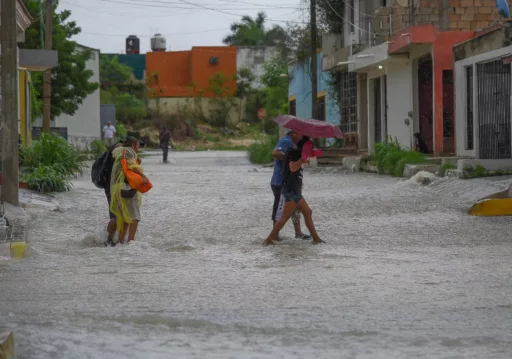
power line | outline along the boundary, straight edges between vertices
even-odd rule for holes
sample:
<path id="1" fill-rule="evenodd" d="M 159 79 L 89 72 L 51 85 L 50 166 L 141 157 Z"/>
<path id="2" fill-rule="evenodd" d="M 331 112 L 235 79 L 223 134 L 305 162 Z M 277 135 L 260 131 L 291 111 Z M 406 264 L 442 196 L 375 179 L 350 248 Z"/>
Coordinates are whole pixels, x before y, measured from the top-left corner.
<path id="1" fill-rule="evenodd" d="M 215 31 L 227 31 L 228 29 L 224 27 L 224 28 L 211 29 L 193 32 L 174 33 L 162 34 L 160 35 L 165 36 L 173 36 L 190 35 L 204 33 Z M 114 36 L 125 37 L 128 35 L 124 34 L 118 34 L 98 33 L 84 32 L 80 32 L 80 34 L 99 36 Z M 148 38 L 152 37 L 149 35 L 136 35 L 139 37 Z"/>
<path id="2" fill-rule="evenodd" d="M 117 0 L 102 0 L 102 2 L 115 3 L 141 7 L 146 7 L 151 6 L 151 7 L 175 9 L 196 9 L 201 7 L 206 9 L 215 11 L 219 11 L 218 9 L 206 7 L 207 6 L 186 2 L 184 2 L 194 7 L 175 6 L 170 3 L 156 0 L 151 0 L 151 2 L 145 2 L 141 0 L 124 0 L 125 1 Z M 261 10 L 261 6 L 256 6 L 249 8 L 222 8 L 225 10 L 237 11 L 256 10 Z M 274 9 L 284 9 L 297 8 L 294 6 L 277 6 L 265 5 L 269 8 Z M 173 4 L 179 4 L 178 2 Z M 133 1 L 138 1 L 134 3 Z"/>

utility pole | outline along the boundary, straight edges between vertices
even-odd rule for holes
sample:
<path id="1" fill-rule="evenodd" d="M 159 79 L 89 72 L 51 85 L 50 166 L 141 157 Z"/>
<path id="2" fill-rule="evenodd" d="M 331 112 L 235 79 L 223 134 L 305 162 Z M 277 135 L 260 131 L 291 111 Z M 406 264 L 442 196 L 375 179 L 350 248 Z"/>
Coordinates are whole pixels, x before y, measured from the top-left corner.
<path id="1" fill-rule="evenodd" d="M 318 76 L 317 53 L 317 35 L 316 12 L 316 0 L 310 0 L 311 36 L 311 78 L 312 92 L 311 90 L 312 98 L 312 119 L 318 119 L 317 93 L 318 81 Z"/>
<path id="2" fill-rule="evenodd" d="M 50 69 L 44 72 L 43 79 L 44 83 L 43 92 L 43 132 L 50 133 L 51 121 L 51 76 L 52 70 Z M 52 42 L 53 20 L 53 4 L 52 0 L 46 0 L 45 5 L 45 50 L 52 50 Z"/>
<path id="3" fill-rule="evenodd" d="M 17 54 L 17 34 L 16 11 L 16 0 L 2 0 L 0 9 L 1 23 L 1 58 L 2 62 L 1 75 L 2 114 L 1 131 L 2 178 L 1 179 L 2 191 L 5 201 L 16 206 L 19 206 L 19 165 L 18 140 L 19 136 L 18 131 L 18 117 Z"/>

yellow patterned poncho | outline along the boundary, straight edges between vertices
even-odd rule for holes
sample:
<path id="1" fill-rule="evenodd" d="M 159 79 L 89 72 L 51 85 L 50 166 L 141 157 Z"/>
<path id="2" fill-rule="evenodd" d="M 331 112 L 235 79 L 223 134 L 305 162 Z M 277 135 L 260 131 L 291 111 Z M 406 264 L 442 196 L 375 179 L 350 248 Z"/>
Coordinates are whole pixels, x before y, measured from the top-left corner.
<path id="1" fill-rule="evenodd" d="M 111 201 L 110 210 L 116 217 L 117 232 L 121 232 L 124 228 L 125 224 L 131 224 L 135 218 L 133 216 L 129 209 L 131 205 L 141 206 L 141 193 L 137 192 L 133 198 L 123 198 L 121 195 L 121 190 L 129 188 L 125 181 L 126 178 L 123 169 L 121 161 L 123 158 L 127 160 L 128 167 L 141 173 L 144 171 L 138 162 L 138 156 L 132 148 L 128 147 L 119 147 L 113 150 L 112 155 L 115 160 L 112 170 L 111 181 Z M 132 203 L 131 201 L 136 201 L 136 203 Z"/>

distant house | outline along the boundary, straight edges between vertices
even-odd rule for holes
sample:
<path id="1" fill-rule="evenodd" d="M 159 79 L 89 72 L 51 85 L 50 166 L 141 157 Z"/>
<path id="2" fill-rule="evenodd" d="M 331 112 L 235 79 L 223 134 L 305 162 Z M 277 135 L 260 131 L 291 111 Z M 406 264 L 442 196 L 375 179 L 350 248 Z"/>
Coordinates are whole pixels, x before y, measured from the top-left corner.
<path id="1" fill-rule="evenodd" d="M 90 149 L 91 142 L 101 138 L 100 111 L 100 91 L 98 88 L 96 91 L 84 98 L 74 115 L 70 115 L 62 114 L 52 121 L 52 127 L 57 128 L 58 132 L 67 137 L 68 141 L 80 150 L 86 150 Z M 77 51 L 87 49 L 92 52 L 91 58 L 86 63 L 86 68 L 94 72 L 89 82 L 100 82 L 100 50 L 87 47 L 83 45 L 77 45 Z M 42 123 L 40 119 L 34 124 L 40 127 Z"/>
<path id="2" fill-rule="evenodd" d="M 210 117 L 209 109 L 213 98 L 219 97 L 219 91 L 214 89 L 220 85 L 223 89 L 222 97 L 232 96 L 236 93 L 237 53 L 236 47 L 228 46 L 219 46 L 217 47 L 194 47 L 189 51 L 167 51 L 147 52 L 146 57 L 146 73 L 148 96 L 148 107 L 163 114 L 173 114 L 178 113 L 185 108 L 192 105 L 190 99 L 195 98 L 201 103 L 203 116 Z M 237 109 L 233 108 L 232 113 L 229 114 L 229 118 L 234 119 L 238 118 Z M 214 84 L 218 80 L 223 83 Z"/>
<path id="3" fill-rule="evenodd" d="M 289 87 L 289 110 L 290 114 L 303 118 L 311 118 L 312 112 L 312 93 L 310 71 L 309 72 L 311 59 L 308 59 L 302 63 L 296 61 L 290 64 L 289 74 L 290 78 Z M 317 54 L 318 60 L 318 78 L 317 99 L 319 120 L 324 120 L 330 123 L 340 125 L 340 116 L 338 104 L 335 98 L 333 98 L 329 92 L 328 81 L 330 74 L 321 71 L 321 63 L 322 53 Z"/>
<path id="4" fill-rule="evenodd" d="M 264 72 L 264 64 L 273 58 L 278 55 L 278 50 L 276 47 L 256 46 L 237 46 L 237 71 L 246 68 L 251 70 L 256 77 L 253 86 L 255 88 L 261 88 L 262 86 L 260 79 Z"/>

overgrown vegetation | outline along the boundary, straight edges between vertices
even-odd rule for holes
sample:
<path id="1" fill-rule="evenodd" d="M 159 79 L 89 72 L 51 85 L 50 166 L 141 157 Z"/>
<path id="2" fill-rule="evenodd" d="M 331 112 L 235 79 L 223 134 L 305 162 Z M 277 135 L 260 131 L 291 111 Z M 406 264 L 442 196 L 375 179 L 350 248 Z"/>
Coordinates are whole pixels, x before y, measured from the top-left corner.
<path id="1" fill-rule="evenodd" d="M 445 163 L 441 165 L 439 171 L 439 175 L 440 177 L 444 177 L 445 176 L 447 171 L 450 170 L 455 169 L 458 167 L 454 165 L 449 163 Z"/>
<path id="2" fill-rule="evenodd" d="M 396 137 L 394 140 L 390 137 L 387 143 L 379 143 L 375 145 L 375 152 L 373 156 L 373 161 L 377 167 L 380 173 L 387 174 L 398 177 L 402 177 L 404 169 L 406 164 L 418 164 L 427 162 L 426 157 L 423 153 L 418 152 L 405 149 L 400 145 Z"/>
<path id="3" fill-rule="evenodd" d="M 486 177 L 512 175 L 512 171 L 502 170 L 498 170 L 494 171 L 488 170 L 483 166 L 482 165 L 478 165 L 474 167 L 473 166 L 469 166 L 465 167 L 461 178 L 468 179 Z"/>
<path id="4" fill-rule="evenodd" d="M 40 139 L 33 142 L 31 146 L 24 149 L 23 154 L 25 170 L 23 178 L 24 182 L 28 183 L 29 187 L 34 190 L 45 193 L 66 191 L 71 188 L 70 178 L 77 173 L 82 174 L 86 166 L 82 159 L 81 155 L 71 144 L 58 134 L 50 133 L 43 133 Z"/>
<path id="5" fill-rule="evenodd" d="M 257 164 L 268 164 L 273 162 L 272 153 L 275 147 L 277 140 L 277 136 L 270 136 L 262 141 L 256 143 L 252 145 L 248 148 L 248 153 L 249 159 L 252 163 Z"/>

